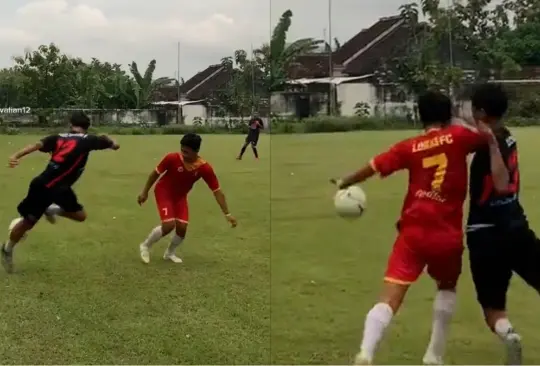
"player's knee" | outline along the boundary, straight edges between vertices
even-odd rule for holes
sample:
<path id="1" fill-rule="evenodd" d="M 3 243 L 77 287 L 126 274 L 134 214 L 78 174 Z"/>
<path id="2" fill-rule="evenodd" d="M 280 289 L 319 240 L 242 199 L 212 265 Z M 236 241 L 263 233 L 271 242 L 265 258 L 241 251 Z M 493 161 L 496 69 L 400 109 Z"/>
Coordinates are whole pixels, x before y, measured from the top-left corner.
<path id="1" fill-rule="evenodd" d="M 176 235 L 177 235 L 183 238 L 184 237 L 186 236 L 187 230 L 187 223 L 181 222 L 177 222 L 175 228 Z"/>
<path id="2" fill-rule="evenodd" d="M 84 211 L 80 211 L 76 213 L 75 216 L 78 222 L 83 222 L 87 220 L 87 213 Z"/>
<path id="3" fill-rule="evenodd" d="M 83 222 L 87 220 L 87 213 L 84 211 L 79 211 L 75 212 L 67 212 L 62 215 L 74 221 L 81 222 Z"/>
<path id="4" fill-rule="evenodd" d="M 175 224 L 172 220 L 171 222 L 163 222 L 161 227 L 162 229 L 162 235 L 165 236 L 172 232 L 175 228 Z"/>

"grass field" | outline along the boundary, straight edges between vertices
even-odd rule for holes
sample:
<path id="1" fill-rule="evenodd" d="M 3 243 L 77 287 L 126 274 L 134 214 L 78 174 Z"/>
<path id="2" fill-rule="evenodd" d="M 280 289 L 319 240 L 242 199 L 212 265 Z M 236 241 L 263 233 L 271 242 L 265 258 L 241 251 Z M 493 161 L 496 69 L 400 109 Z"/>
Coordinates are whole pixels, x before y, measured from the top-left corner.
<path id="1" fill-rule="evenodd" d="M 384 181 L 374 180 L 365 185 L 369 202 L 368 213 L 358 222 L 345 222 L 333 216 L 331 204 L 332 189 L 326 178 L 353 170 L 382 148 L 407 135 L 407 132 L 363 132 L 346 134 L 267 136 L 260 142 L 262 159 L 255 162 L 248 151 L 243 162 L 233 160 L 243 139 L 239 136 L 205 136 L 202 155 L 214 164 L 240 226 L 234 230 L 229 229 L 203 183 L 196 187 L 190 199 L 191 226 L 187 239 L 180 251 L 186 263 L 179 266 L 160 261 L 165 242 L 157 245 L 151 265 L 145 267 L 138 259 L 138 244 L 156 224 L 157 214 L 152 201 L 141 209 L 134 202 L 145 178 L 162 154 L 177 147 L 178 136 L 120 136 L 121 151 L 95 153 L 77 190 L 90 215 L 85 225 L 60 221 L 56 227 L 42 222 L 15 253 L 16 274 L 3 277 L 3 300 L 0 306 L 0 352 L 2 363 L 201 364 L 232 363 L 347 364 L 358 347 L 365 313 L 376 301 L 386 260 L 395 235 L 394 228 L 405 187 L 403 174 Z M 424 278 L 412 289 L 402 312 L 397 316 L 379 352 L 377 363 L 419 364 L 428 339 L 434 286 Z M 460 285 L 459 309 L 453 327 L 446 362 L 453 364 L 498 364 L 502 359 L 502 350 L 496 338 L 486 330 L 475 298 L 467 268 Z M 515 279 L 510 296 L 510 310 L 516 326 L 524 337 L 526 363 L 540 363 L 539 335 L 536 327 L 538 296 Z M 515 130 L 520 143 L 523 199 L 533 227 L 540 227 L 537 183 L 540 177 L 534 144 L 540 137 L 540 129 Z M 4 193 L 0 211 L 0 221 L 5 227 L 16 214 L 15 206 L 25 193 L 29 179 L 43 167 L 46 156 L 29 157 L 17 170 L 1 169 L 0 187 Z M 29 137 L 2 136 L 0 151 L 6 158 L 13 150 L 33 140 Z"/>

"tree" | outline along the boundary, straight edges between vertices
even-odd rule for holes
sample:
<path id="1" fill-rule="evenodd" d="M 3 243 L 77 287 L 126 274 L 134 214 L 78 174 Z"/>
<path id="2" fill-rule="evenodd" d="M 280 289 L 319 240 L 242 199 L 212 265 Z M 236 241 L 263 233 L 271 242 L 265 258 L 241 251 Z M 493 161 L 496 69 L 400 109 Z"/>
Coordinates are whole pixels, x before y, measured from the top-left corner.
<path id="1" fill-rule="evenodd" d="M 43 106 L 50 108 L 59 108 L 65 105 L 65 100 L 70 100 L 73 89 L 72 81 L 75 75 L 76 68 L 75 65 L 67 55 L 61 53 L 57 45 L 52 44 L 39 46 L 37 50 L 26 52 L 24 56 L 14 57 L 15 65 L 13 70 L 23 76 L 23 82 L 21 90 L 25 93 L 28 106 L 36 108 Z"/>
<path id="2" fill-rule="evenodd" d="M 155 79 L 152 78 L 156 67 L 156 60 L 151 60 L 142 76 L 138 70 L 138 66 L 135 61 L 130 64 L 130 70 L 133 77 L 131 84 L 135 97 L 137 109 L 146 107 L 150 104 L 155 91 L 164 86 L 171 83 L 173 79 L 166 77 Z"/>
<path id="3" fill-rule="evenodd" d="M 341 47 L 341 44 L 338 38 L 334 38 L 333 41 L 333 47 L 330 43 L 326 42 L 324 44 L 324 52 L 327 53 L 334 52 L 338 51 Z"/>
<path id="4" fill-rule="evenodd" d="M 312 53 L 320 48 L 324 41 L 311 38 L 303 38 L 287 44 L 287 35 L 291 25 L 293 13 L 288 9 L 283 14 L 275 27 L 269 44 L 265 44 L 260 48 L 254 51 L 256 56 L 267 81 L 267 86 L 269 91 L 279 90 L 284 86 L 287 80 L 287 74 L 290 67 L 294 65 L 298 56 Z"/>
<path id="5" fill-rule="evenodd" d="M 393 60 L 381 73 L 392 82 L 401 84 L 409 92 L 417 93 L 431 87 L 442 88 L 450 91 L 461 86 L 465 80 L 463 70 L 474 69 L 476 73 L 473 77 L 477 79 L 487 79 L 496 70 L 501 74 L 512 73 L 519 69 L 519 62 L 513 54 L 521 53 L 518 49 L 513 53 L 508 49 L 514 47 L 511 37 L 516 30 L 512 28 L 509 15 L 510 7 L 515 12 L 527 13 L 514 5 L 522 0 L 506 0 L 506 4 L 492 4 L 492 0 L 478 0 L 463 2 L 455 2 L 451 8 L 441 7 L 439 0 L 422 0 L 419 5 L 415 2 L 400 6 L 401 16 L 405 19 L 411 30 L 413 41 L 409 43 L 406 55 Z M 528 42 L 522 42 L 521 50 L 537 45 L 532 38 L 526 38 Z M 426 21 L 419 24 L 418 18 L 420 10 Z M 532 36 L 532 28 L 524 32 Z"/>

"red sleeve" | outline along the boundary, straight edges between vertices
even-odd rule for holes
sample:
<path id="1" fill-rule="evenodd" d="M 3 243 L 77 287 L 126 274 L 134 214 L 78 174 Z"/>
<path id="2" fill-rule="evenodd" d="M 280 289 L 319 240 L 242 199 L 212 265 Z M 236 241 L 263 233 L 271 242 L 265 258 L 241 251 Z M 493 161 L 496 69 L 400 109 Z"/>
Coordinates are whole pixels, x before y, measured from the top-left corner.
<path id="1" fill-rule="evenodd" d="M 174 154 L 170 153 L 166 155 L 165 155 L 161 161 L 157 166 L 155 170 L 159 175 L 160 175 L 166 172 L 171 166 Z"/>
<path id="2" fill-rule="evenodd" d="M 465 125 L 459 125 L 459 134 L 463 140 L 468 152 L 471 153 L 475 151 L 482 146 L 488 143 L 488 138 L 485 134 L 481 133 L 475 128 L 471 126 Z"/>
<path id="3" fill-rule="evenodd" d="M 395 172 L 406 168 L 407 159 L 406 150 L 404 149 L 404 145 L 401 143 L 393 146 L 387 151 L 376 156 L 370 162 L 371 166 L 381 177 L 385 177 L 390 175 Z"/>
<path id="4" fill-rule="evenodd" d="M 216 192 L 216 191 L 220 190 L 220 185 L 217 177 L 211 165 L 207 163 L 202 167 L 201 172 L 201 176 L 208 186 L 212 192 Z"/>

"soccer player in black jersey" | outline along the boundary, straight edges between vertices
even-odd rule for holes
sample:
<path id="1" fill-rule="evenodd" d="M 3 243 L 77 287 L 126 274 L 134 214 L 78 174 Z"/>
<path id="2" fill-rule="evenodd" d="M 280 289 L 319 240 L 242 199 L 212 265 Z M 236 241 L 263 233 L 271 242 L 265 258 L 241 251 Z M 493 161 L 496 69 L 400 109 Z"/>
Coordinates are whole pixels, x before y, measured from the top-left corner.
<path id="1" fill-rule="evenodd" d="M 494 188 L 490 168 L 490 155 L 487 147 L 477 151 L 472 161 L 470 169 L 470 210 L 467 225 L 467 243 L 470 254 L 470 265 L 478 300 L 483 309 L 486 322 L 490 329 L 499 336 L 506 346 L 507 354 L 507 365 L 517 365 L 522 363 L 521 338 L 513 329 L 506 312 L 506 297 L 511 277 L 514 272 L 518 275 L 531 287 L 540 293 L 540 241 L 531 229 L 519 200 L 519 191 L 520 187 L 517 144 L 515 139 L 504 125 L 502 120 L 508 108 L 508 98 L 501 86 L 494 84 L 485 84 L 477 87 L 472 96 L 473 117 L 490 125 L 498 141 L 499 147 L 508 169 L 509 174 L 507 188 L 501 191 Z"/>
<path id="2" fill-rule="evenodd" d="M 253 117 L 249 122 L 249 127 L 248 134 L 246 137 L 244 145 L 243 145 L 239 154 L 236 160 L 241 160 L 246 150 L 248 145 L 251 145 L 252 150 L 255 157 L 257 160 L 259 157 L 257 147 L 260 132 L 264 127 L 263 121 L 258 117 Z"/>
<path id="3" fill-rule="evenodd" d="M 70 132 L 48 136 L 36 143 L 28 146 L 11 156 L 9 160 L 9 167 L 17 167 L 21 158 L 34 152 L 39 151 L 51 154 L 51 158 L 44 171 L 30 182 L 28 193 L 18 206 L 18 211 L 21 216 L 10 230 L 9 239 L 3 245 L 1 250 L 2 262 L 7 272 L 11 273 L 13 269 L 12 258 L 14 246 L 29 232 L 44 214 L 50 223 L 54 223 L 57 215 L 79 222 L 84 222 L 87 216 L 82 205 L 78 201 L 72 186 L 83 174 L 90 152 L 94 150 L 119 149 L 119 145 L 113 140 L 106 136 L 99 136 L 87 134 L 90 124 L 90 119 L 83 112 L 74 112 L 70 119 Z"/>

